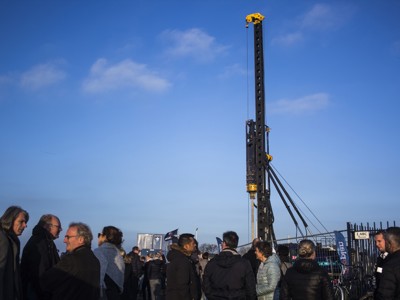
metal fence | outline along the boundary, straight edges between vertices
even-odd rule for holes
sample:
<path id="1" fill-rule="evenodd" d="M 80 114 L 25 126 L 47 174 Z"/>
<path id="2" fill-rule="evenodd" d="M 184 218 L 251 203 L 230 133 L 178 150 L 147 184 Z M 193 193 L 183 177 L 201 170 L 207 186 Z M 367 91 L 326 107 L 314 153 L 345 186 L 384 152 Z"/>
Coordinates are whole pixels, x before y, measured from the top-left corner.
<path id="1" fill-rule="evenodd" d="M 351 265 L 358 266 L 363 269 L 365 274 L 372 274 L 377 256 L 379 255 L 378 250 L 375 245 L 374 236 L 377 231 L 388 229 L 386 228 L 393 226 L 397 226 L 394 220 L 392 224 L 388 222 L 384 223 L 380 222 L 379 224 L 373 223 L 372 224 L 366 223 L 365 225 L 361 223 L 360 225 L 355 224 L 347 223 L 347 246 L 349 250 L 350 256 L 350 261 Z"/>
<path id="2" fill-rule="evenodd" d="M 349 264 L 354 272 L 354 279 L 352 291 L 348 298 L 352 299 L 357 299 L 367 291 L 370 287 L 367 281 L 373 275 L 376 259 L 379 254 L 374 241 L 374 236 L 378 231 L 386 229 L 397 224 L 394 220 L 392 223 L 386 222 L 359 224 L 347 223 L 347 228 L 343 230 L 339 230 L 345 238 L 347 246 L 347 252 L 349 255 Z M 337 252 L 337 245 L 335 236 L 335 232 L 328 232 L 300 237 L 277 239 L 274 245 L 279 245 L 283 244 L 289 247 L 290 251 L 290 258 L 293 262 L 297 257 L 297 248 L 298 242 L 303 239 L 308 239 L 313 240 L 317 247 L 317 260 L 320 266 L 324 267 L 333 279 L 338 278 L 343 269 L 340 259 Z M 251 243 L 238 247 L 238 251 L 241 255 L 245 253 L 251 248 Z"/>

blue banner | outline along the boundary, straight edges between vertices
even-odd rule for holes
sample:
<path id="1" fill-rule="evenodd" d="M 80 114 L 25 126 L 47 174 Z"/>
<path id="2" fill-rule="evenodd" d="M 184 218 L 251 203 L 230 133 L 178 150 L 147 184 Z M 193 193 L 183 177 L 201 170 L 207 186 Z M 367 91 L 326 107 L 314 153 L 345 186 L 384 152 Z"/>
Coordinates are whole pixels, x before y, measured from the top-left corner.
<path id="1" fill-rule="evenodd" d="M 345 268 L 342 269 L 345 269 L 350 264 L 348 250 L 347 248 L 345 239 L 342 233 L 337 231 L 334 231 L 336 240 L 336 245 L 337 251 L 340 261 Z"/>
<path id="2" fill-rule="evenodd" d="M 219 254 L 222 250 L 222 240 L 218 237 L 216 237 L 218 249 L 218 252 Z"/>

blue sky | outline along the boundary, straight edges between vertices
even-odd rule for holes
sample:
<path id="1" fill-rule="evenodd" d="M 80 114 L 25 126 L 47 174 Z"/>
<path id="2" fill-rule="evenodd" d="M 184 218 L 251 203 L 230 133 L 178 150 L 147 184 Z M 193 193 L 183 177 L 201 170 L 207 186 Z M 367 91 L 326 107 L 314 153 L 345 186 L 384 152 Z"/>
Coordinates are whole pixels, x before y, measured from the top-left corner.
<path id="1" fill-rule="evenodd" d="M 398 220 L 399 145 L 400 43 L 400 1 L 329 1 L 237 1 L 11 1 L 1 0 L 0 9 L 0 207 L 3 212 L 8 205 L 19 205 L 29 211 L 31 218 L 22 240 L 29 238 L 31 230 L 43 213 L 54 213 L 60 217 L 64 228 L 72 221 L 83 221 L 90 225 L 95 234 L 104 226 L 113 225 L 123 229 L 126 249 L 135 245 L 137 233 L 165 233 L 178 227 L 180 233 L 198 231 L 199 242 L 215 243 L 215 238 L 227 230 L 238 231 L 242 245 L 250 240 L 249 201 L 245 186 L 245 120 L 254 118 L 253 27 L 245 28 L 245 16 L 260 11 L 266 18 L 263 23 L 264 32 L 267 123 L 271 129 L 270 152 L 274 156 L 273 164 L 328 230 L 344 230 L 348 221 L 360 223 Z M 272 192 L 276 237 L 294 236 L 295 228 L 276 193 Z M 295 199 L 302 210 L 312 221 L 312 215 Z M 63 251 L 62 238 L 56 242 Z"/>

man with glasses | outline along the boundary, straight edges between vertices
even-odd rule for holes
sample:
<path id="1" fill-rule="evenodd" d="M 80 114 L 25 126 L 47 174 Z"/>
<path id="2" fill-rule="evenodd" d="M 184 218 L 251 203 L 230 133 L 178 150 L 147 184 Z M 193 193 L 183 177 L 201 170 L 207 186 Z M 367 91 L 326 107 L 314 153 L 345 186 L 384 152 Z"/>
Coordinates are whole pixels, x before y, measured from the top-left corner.
<path id="1" fill-rule="evenodd" d="M 31 237 L 28 241 L 23 250 L 21 262 L 21 274 L 24 300 L 39 299 L 45 300 L 50 299 L 50 295 L 45 293 L 40 287 L 39 279 L 42 274 L 56 264 L 60 259 L 54 240 L 58 238 L 60 233 L 62 230 L 60 221 L 57 216 L 50 214 L 45 214 L 40 219 L 37 225 L 33 228 Z"/>
<path id="2" fill-rule="evenodd" d="M 63 255 L 60 261 L 41 276 L 41 287 L 47 292 L 51 293 L 51 299 L 58 300 L 98 300 L 100 296 L 100 263 L 91 250 L 91 244 L 93 236 L 89 226 L 83 223 L 71 223 L 64 238 L 67 253 Z"/>

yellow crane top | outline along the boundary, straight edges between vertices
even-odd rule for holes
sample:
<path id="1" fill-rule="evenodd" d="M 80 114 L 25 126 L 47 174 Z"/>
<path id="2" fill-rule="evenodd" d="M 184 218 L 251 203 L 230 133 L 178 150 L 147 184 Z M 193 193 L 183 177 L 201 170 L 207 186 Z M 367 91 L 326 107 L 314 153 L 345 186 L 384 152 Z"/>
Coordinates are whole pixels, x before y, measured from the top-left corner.
<path id="1" fill-rule="evenodd" d="M 246 16 L 246 28 L 248 25 L 248 23 L 252 23 L 257 24 L 262 22 L 262 21 L 265 17 L 259 13 L 254 13 Z"/>

